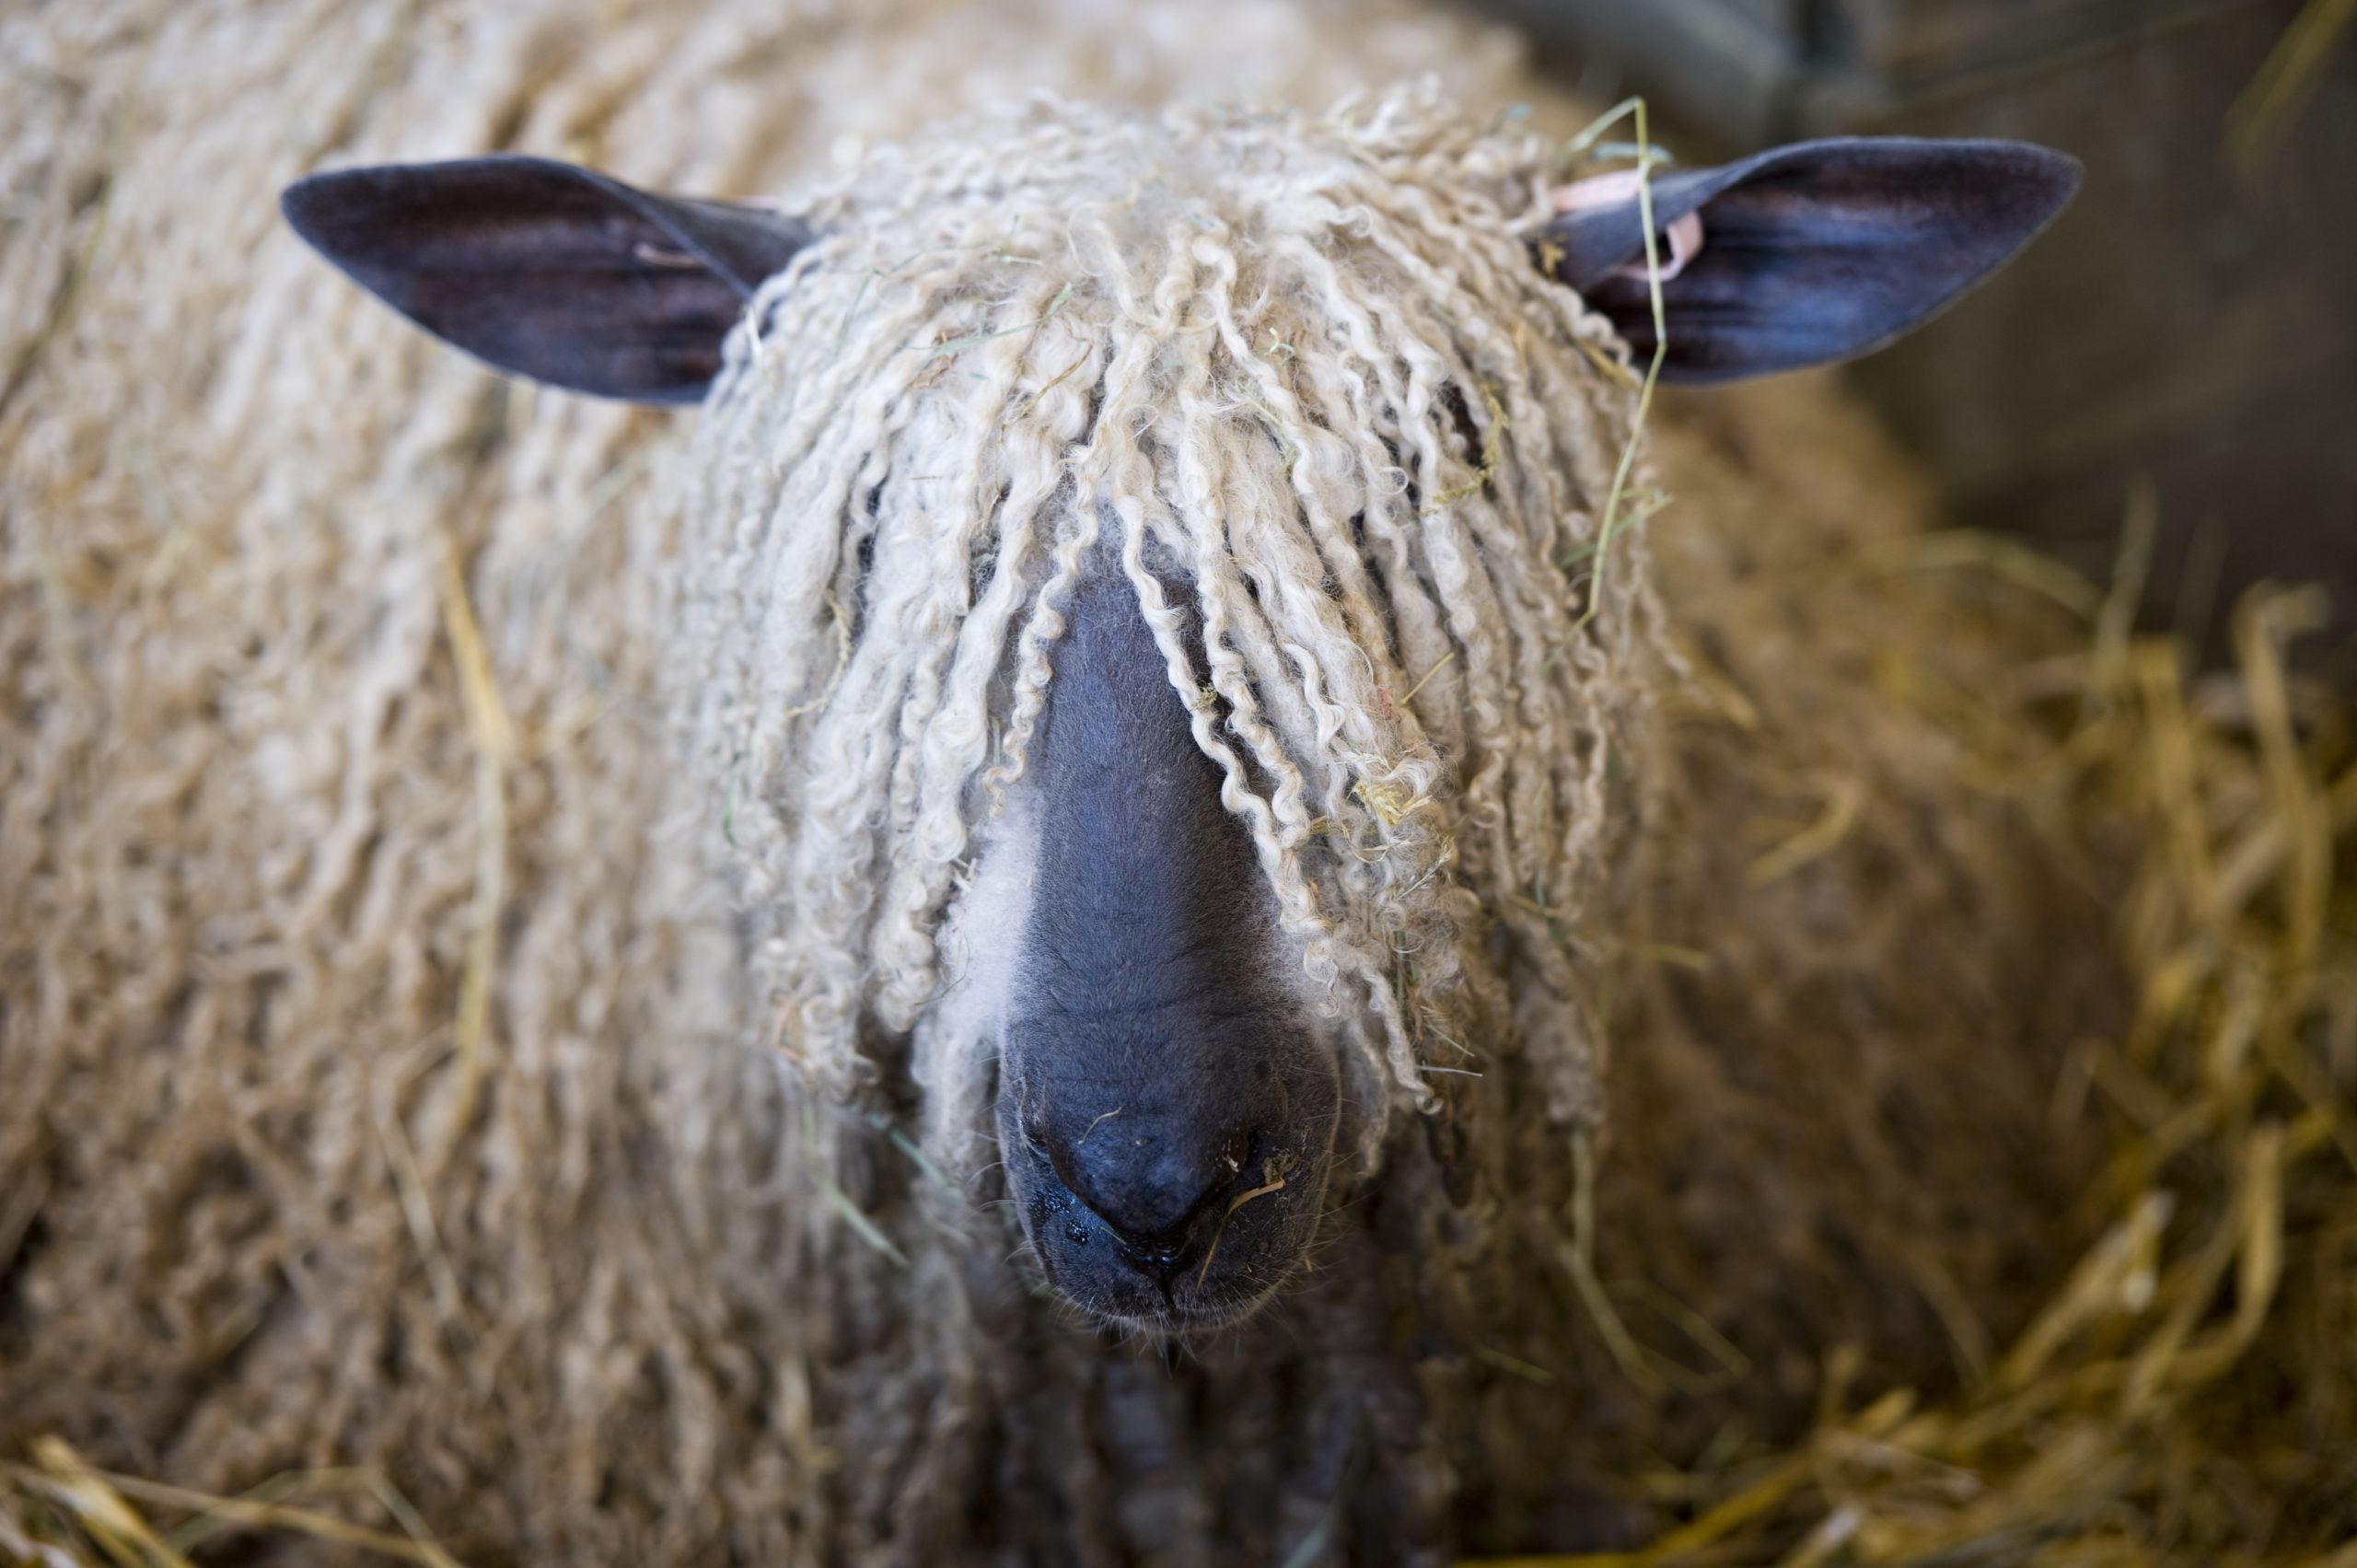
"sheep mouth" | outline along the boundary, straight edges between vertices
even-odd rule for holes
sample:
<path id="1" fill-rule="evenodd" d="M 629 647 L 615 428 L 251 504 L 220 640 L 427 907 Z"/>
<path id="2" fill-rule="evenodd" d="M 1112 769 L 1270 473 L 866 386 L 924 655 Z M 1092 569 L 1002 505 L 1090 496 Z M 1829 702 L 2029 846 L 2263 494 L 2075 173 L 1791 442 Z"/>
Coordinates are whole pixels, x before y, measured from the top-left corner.
<path id="1" fill-rule="evenodd" d="M 1281 1283 L 1250 1297 L 1214 1306 L 1192 1307 L 1144 1317 L 1132 1317 L 1090 1311 L 1090 1316 L 1107 1327 L 1126 1334 L 1160 1341 L 1199 1338 L 1242 1326 L 1260 1314 L 1280 1295 Z"/>
<path id="2" fill-rule="evenodd" d="M 1262 1311 L 1306 1266 L 1326 1179 L 1322 1165 L 1284 1150 L 1255 1162 L 1175 1225 L 1149 1237 L 1125 1233 L 1080 1199 L 1037 1151 L 1028 1151 L 1013 1171 L 1010 1184 L 1030 1253 L 1051 1288 L 1064 1301 L 1106 1327 L 1162 1337 L 1198 1335 L 1240 1325 Z"/>

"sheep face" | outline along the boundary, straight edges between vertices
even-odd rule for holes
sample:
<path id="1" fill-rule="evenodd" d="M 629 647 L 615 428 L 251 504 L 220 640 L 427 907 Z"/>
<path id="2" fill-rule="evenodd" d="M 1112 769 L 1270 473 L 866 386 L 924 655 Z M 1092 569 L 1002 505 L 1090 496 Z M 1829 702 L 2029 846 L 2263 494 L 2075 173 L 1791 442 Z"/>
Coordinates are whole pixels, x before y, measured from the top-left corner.
<path id="1" fill-rule="evenodd" d="M 1268 1299 L 1302 1262 L 1328 1180 L 1341 1098 L 1341 1063 L 1271 957 L 1284 948 L 1248 833 L 1221 805 L 1221 772 L 1194 744 L 1190 718 L 1111 552 L 1100 551 L 1074 598 L 1034 750 L 1034 870 L 1004 1004 L 996 1115 L 1009 1194 L 1042 1273 L 1065 1298 L 1099 1318 L 1165 1334 L 1240 1318 Z"/>
<path id="2" fill-rule="evenodd" d="M 1143 119 L 1055 104 L 877 154 L 803 215 L 654 196 L 567 165 L 512 157 L 324 173 L 288 189 L 284 211 L 302 235 L 410 319 L 505 369 L 586 392 L 666 403 L 711 399 L 681 544 L 692 732 L 744 877 L 749 942 L 789 1056 L 841 1091 L 900 1074 L 943 1165 L 977 1176 L 997 1158 L 1029 1249 L 1056 1291 L 1096 1318 L 1174 1334 L 1241 1319 L 1305 1265 L 1330 1189 L 1373 1177 L 1397 1117 L 1444 1112 L 1434 1076 L 1521 1051 L 1544 1103 L 1515 1109 L 1568 1130 L 1597 1114 L 1583 957 L 1604 947 L 1586 900 L 1631 813 L 1612 793 L 1659 645 L 1625 498 L 1648 485 L 1635 446 L 1638 368 L 1703 381 L 1827 362 L 1872 348 L 1943 307 L 2051 219 L 2077 182 L 2069 159 L 2015 144 L 1840 141 L 1550 198 L 1546 155 L 1411 90 L 1331 116 Z M 1019 919 L 969 918 L 968 877 L 1015 839 L 1026 831 Z M 982 1025 L 930 1027 L 987 990 Z"/>

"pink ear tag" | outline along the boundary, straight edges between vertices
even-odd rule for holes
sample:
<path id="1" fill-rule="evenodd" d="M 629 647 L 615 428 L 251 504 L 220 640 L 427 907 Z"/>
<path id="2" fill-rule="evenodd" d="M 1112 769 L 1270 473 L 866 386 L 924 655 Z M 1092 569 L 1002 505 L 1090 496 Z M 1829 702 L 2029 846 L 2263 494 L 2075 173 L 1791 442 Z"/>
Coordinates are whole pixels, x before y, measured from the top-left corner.
<path id="1" fill-rule="evenodd" d="M 1567 213 L 1621 203 L 1638 198 L 1641 179 L 1637 170 L 1629 169 L 1592 177 L 1555 189 L 1552 197 L 1557 213 Z M 1699 210 L 1674 219 L 1663 232 L 1668 245 L 1668 255 L 1659 261 L 1659 276 L 1665 281 L 1677 277 L 1704 245 L 1704 228 Z M 1646 263 L 1641 260 L 1618 269 L 1614 275 L 1643 281 L 1649 276 Z"/>

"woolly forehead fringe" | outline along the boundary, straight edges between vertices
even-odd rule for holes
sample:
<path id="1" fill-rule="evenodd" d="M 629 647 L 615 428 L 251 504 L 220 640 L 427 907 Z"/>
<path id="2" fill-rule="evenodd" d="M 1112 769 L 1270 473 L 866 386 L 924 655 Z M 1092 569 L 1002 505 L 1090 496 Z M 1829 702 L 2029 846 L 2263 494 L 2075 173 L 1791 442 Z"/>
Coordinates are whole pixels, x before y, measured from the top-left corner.
<path id="1" fill-rule="evenodd" d="M 698 490 L 688 497 L 689 628 L 703 652 L 690 703 L 707 761 L 726 781 L 722 830 L 742 868 L 785 1053 L 839 1086 L 881 1066 L 958 971 L 938 938 L 989 822 L 1021 780 L 1071 587 L 1094 545 L 1109 533 L 1231 809 L 1248 822 L 1311 1003 L 1340 1026 L 1370 1102 L 1431 1107 L 1433 1073 L 1511 1049 L 1550 1053 L 1559 1114 L 1584 1117 L 1596 1099 L 1572 948 L 1617 816 L 1605 778 L 1652 655 L 1654 619 L 1636 540 L 1601 539 L 1606 490 L 1631 431 L 1631 384 L 1605 324 L 1534 271 L 1521 237 L 1545 196 L 1538 147 L 1487 135 L 1419 88 L 1305 118 L 1132 119 L 1052 102 L 884 152 L 808 207 L 827 238 L 765 289 L 735 341 L 700 442 Z M 1167 599 L 1164 583 L 1188 584 L 1194 616 Z"/>

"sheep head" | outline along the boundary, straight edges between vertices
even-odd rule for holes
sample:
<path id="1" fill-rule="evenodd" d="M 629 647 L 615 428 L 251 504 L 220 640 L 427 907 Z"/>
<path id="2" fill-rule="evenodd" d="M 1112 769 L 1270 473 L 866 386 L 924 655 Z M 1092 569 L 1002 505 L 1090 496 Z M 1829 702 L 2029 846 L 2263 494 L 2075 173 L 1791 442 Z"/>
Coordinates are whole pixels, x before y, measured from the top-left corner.
<path id="1" fill-rule="evenodd" d="M 1609 770 L 1651 656 L 1642 572 L 1616 597 L 1604 588 L 1637 401 L 1630 352 L 1655 348 L 1658 286 L 1666 375 L 1709 381 L 1829 362 L 1874 348 L 1945 307 L 2044 226 L 2077 182 L 2069 159 L 2019 144 L 1838 140 L 1552 202 L 1540 161 L 1407 98 L 1345 122 L 1217 122 L 1169 128 L 1068 108 L 903 152 L 801 212 L 654 196 L 569 166 L 520 157 L 336 171 L 289 187 L 284 209 L 307 240 L 412 320 L 504 369 L 598 396 L 714 404 L 690 565 L 723 690 L 697 700 L 769 926 L 791 1054 L 849 1083 L 877 1033 L 911 1044 L 888 1069 L 924 1086 L 935 1149 L 978 1171 L 992 1143 L 1029 1249 L 1056 1292 L 1094 1317 L 1170 1335 L 1248 1317 L 1303 1269 L 1336 1190 L 1373 1173 L 1396 1111 L 1439 1112 L 1433 1077 L 1524 1052 L 1555 1121 L 1595 1114 L 1578 956 L 1582 898 L 1619 822 Z M 961 1034 L 942 996 L 980 996 Z"/>

